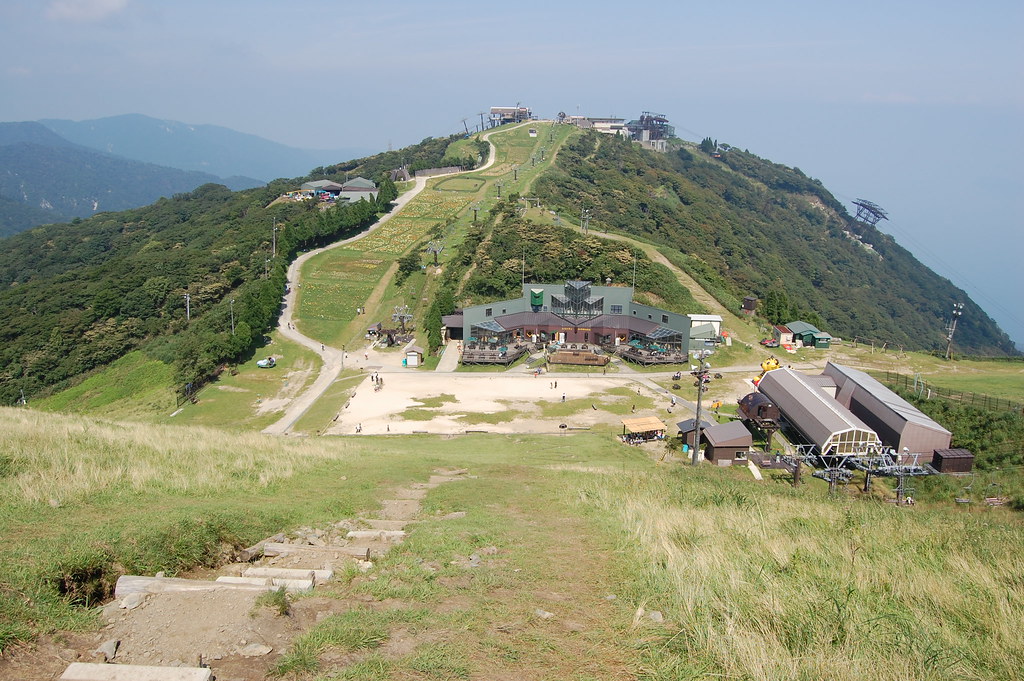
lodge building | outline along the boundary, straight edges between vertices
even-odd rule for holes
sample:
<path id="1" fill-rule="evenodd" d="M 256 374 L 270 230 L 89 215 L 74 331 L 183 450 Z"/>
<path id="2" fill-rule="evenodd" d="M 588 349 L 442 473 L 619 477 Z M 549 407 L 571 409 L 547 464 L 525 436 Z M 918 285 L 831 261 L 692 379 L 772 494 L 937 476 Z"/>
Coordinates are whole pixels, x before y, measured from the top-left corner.
<path id="1" fill-rule="evenodd" d="M 522 284 L 522 297 L 467 307 L 443 318 L 447 337 L 472 342 L 506 345 L 510 343 L 537 343 L 592 344 L 607 347 L 625 345 L 633 342 L 649 344 L 686 353 L 689 349 L 691 320 L 688 315 L 671 312 L 633 301 L 633 288 L 621 286 L 594 286 L 590 281 L 571 280 L 561 284 Z"/>

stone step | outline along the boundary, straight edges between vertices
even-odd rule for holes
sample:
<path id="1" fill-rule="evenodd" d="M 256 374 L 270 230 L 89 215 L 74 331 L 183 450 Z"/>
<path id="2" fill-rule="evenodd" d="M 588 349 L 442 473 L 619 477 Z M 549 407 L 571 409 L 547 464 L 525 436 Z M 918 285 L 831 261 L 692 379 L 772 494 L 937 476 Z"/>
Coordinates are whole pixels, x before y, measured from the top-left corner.
<path id="1" fill-rule="evenodd" d="M 314 546 L 278 543 L 271 542 L 264 545 L 264 555 L 269 556 L 298 555 L 313 555 L 320 559 L 328 559 L 332 557 L 339 559 L 345 556 L 357 558 L 361 560 L 369 560 L 369 549 L 365 547 L 347 546 L 331 546 L 318 547 Z"/>
<path id="2" fill-rule="evenodd" d="M 307 569 L 264 567 L 249 567 L 242 574 L 243 577 L 263 578 L 275 578 L 305 580 L 311 579 L 318 583 L 326 582 L 333 577 L 333 570 L 327 569 Z"/>
<path id="3" fill-rule="evenodd" d="M 113 664 L 85 663 L 76 662 L 70 664 L 60 678 L 60 681 L 213 681 L 212 669 L 204 668 L 167 667 Z"/>
<path id="4" fill-rule="evenodd" d="M 354 540 L 374 540 L 384 542 L 399 543 L 407 536 L 405 531 L 401 530 L 354 530 L 348 532 L 347 538 Z"/>

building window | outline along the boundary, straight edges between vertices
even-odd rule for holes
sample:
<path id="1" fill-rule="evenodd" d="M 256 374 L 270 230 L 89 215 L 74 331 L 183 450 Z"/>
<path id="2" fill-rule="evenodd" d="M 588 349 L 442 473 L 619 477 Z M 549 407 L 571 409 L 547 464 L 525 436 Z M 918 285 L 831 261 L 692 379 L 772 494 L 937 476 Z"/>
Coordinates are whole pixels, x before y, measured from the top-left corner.
<path id="1" fill-rule="evenodd" d="M 507 312 L 506 309 L 503 308 L 502 311 L 503 316 Z"/>
<path id="2" fill-rule="evenodd" d="M 487 317 L 491 317 L 493 312 L 493 308 L 486 308 L 485 311 L 485 316 Z"/>
<path id="3" fill-rule="evenodd" d="M 617 315 L 622 314 L 623 310 L 623 305 L 616 305 L 612 304 L 614 305 L 610 305 L 610 314 Z"/>
<path id="4" fill-rule="evenodd" d="M 661 316 L 661 322 L 666 325 L 669 321 L 669 317 L 666 313 Z"/>
<path id="5" fill-rule="evenodd" d="M 648 314 L 647 316 L 649 320 L 652 320 L 652 315 Z"/>

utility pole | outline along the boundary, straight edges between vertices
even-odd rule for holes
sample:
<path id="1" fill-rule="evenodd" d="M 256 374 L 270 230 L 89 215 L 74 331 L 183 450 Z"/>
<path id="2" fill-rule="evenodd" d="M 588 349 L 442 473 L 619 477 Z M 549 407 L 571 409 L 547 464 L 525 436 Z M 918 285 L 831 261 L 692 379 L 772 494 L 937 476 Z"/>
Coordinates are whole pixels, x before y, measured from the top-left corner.
<path id="1" fill-rule="evenodd" d="M 276 225 L 276 218 L 274 218 L 272 230 L 272 257 L 276 258 L 276 235 L 278 231 L 278 227 Z"/>
<path id="2" fill-rule="evenodd" d="M 231 333 L 233 337 L 235 334 L 235 325 L 233 307 L 235 299 L 230 299 L 229 304 L 230 313 L 231 321 Z"/>
<path id="3" fill-rule="evenodd" d="M 633 276 L 632 277 L 632 285 L 635 294 L 636 280 L 637 255 L 634 248 Z"/>
<path id="4" fill-rule="evenodd" d="M 264 278 L 267 279 L 269 278 L 269 265 L 270 259 L 266 257 L 265 261 L 264 266 L 265 264 L 264 270 L 265 270 L 264 274 Z"/>
<path id="5" fill-rule="evenodd" d="M 695 466 L 700 463 L 700 441 L 702 433 L 702 395 L 707 389 L 706 382 L 711 366 L 703 360 L 708 356 L 706 351 L 702 350 L 694 354 L 698 362 L 698 369 L 690 374 L 696 377 L 697 395 L 697 406 L 695 420 L 695 436 L 692 456 L 691 465 Z"/>
<path id="6" fill-rule="evenodd" d="M 952 359 L 952 343 L 958 320 L 962 315 L 963 305 L 962 303 L 954 303 L 952 311 L 951 320 L 946 329 L 948 333 L 947 338 L 947 345 L 945 357 L 947 361 Z"/>
<path id="7" fill-rule="evenodd" d="M 503 184 L 504 184 L 502 180 L 498 180 L 496 183 L 497 191 L 497 198 L 501 200 L 501 191 Z"/>
<path id="8" fill-rule="evenodd" d="M 186 318 L 187 322 L 190 321 L 190 294 L 186 293 L 183 297 L 185 301 L 186 307 Z"/>
<path id="9" fill-rule="evenodd" d="M 514 181 L 518 181 L 518 165 L 514 165 L 513 168 L 514 177 Z"/>

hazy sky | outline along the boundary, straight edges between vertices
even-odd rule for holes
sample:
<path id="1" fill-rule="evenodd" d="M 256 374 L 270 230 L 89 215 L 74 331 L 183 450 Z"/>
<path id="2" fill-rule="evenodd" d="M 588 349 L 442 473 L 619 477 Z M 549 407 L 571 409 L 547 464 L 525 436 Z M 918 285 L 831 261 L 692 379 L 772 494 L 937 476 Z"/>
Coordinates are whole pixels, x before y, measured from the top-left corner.
<path id="1" fill-rule="evenodd" d="M 1024 3 L 999 0 L 972 3 L 943 1 L 861 2 L 538 2 L 526 0 L 503 4 L 441 0 L 379 3 L 309 0 L 289 8 L 283 2 L 218 0 L 0 0 L 0 120 L 86 119 L 133 112 L 196 124 L 218 124 L 292 145 L 311 148 L 365 147 L 376 151 L 454 132 L 491 105 L 527 104 L 540 116 L 570 113 L 635 117 L 642 109 L 666 113 L 683 138 L 714 137 L 820 178 L 843 202 L 866 197 L 888 210 L 891 220 L 880 225 L 928 265 L 963 288 L 1024 348 L 1024 131 Z"/>

